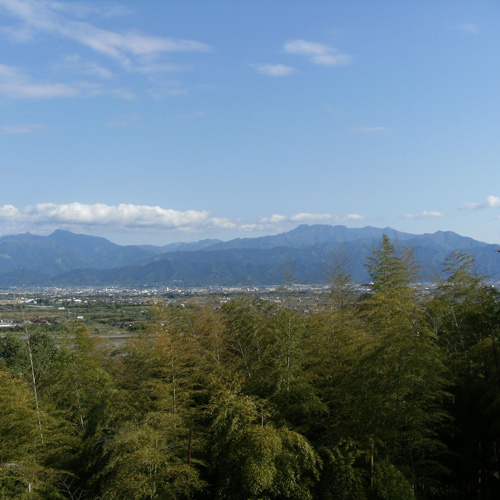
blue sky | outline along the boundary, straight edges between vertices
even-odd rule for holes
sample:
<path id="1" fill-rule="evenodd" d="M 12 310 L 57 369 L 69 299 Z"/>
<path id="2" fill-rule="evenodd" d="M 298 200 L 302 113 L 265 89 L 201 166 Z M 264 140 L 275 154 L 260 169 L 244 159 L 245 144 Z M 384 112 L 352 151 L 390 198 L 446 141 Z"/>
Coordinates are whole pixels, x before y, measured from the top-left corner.
<path id="1" fill-rule="evenodd" d="M 487 242 L 500 243 L 500 2 L 394 1 L 192 0 L 102 1 L 0 0 L 0 235 L 26 232 L 48 234 L 57 228 L 104 236 L 118 243 L 164 243 L 214 238 L 250 237 L 283 232 L 304 222 L 384 227 L 415 233 L 449 230 Z"/>

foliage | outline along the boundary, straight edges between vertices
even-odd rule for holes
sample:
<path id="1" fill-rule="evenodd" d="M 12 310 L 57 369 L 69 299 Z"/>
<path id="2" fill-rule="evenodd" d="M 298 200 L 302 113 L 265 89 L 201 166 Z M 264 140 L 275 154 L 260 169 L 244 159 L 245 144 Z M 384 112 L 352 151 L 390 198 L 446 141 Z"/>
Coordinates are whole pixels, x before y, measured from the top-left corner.
<path id="1" fill-rule="evenodd" d="M 279 290 L 280 300 L 246 299 L 186 301 L 181 305 L 154 304 L 148 311 L 149 327 L 139 329 L 133 341 L 112 349 L 77 323 L 56 337 L 49 331 L 35 330 L 27 337 L 9 334 L 0 339 L 0 499 L 73 500 L 155 499 L 236 500 L 343 500 L 486 499 L 500 496 L 500 348 L 499 303 L 497 294 L 476 272 L 472 257 L 453 253 L 444 264 L 444 276 L 433 293 L 423 295 L 414 285 L 418 271 L 411 250 L 383 238 L 367 260 L 371 290 L 361 295 L 353 285 L 346 251 L 335 254 L 327 267 L 330 290 L 305 309 L 291 287 Z M 117 306 L 116 317 L 130 316 Z"/>

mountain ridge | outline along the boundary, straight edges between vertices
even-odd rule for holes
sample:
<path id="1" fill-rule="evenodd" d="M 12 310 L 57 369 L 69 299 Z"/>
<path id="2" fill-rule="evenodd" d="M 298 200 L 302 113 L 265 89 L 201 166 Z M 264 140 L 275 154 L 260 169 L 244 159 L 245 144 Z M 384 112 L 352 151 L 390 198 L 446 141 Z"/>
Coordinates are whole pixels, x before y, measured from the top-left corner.
<path id="1" fill-rule="evenodd" d="M 344 246 L 351 259 L 351 273 L 356 281 L 362 282 L 368 279 L 365 266 L 366 258 L 384 234 L 400 245 L 412 245 L 422 269 L 423 278 L 429 279 L 438 274 L 446 257 L 453 251 L 471 253 L 487 275 L 500 276 L 500 257 L 494 252 L 499 246 L 477 241 L 450 231 L 440 231 L 420 235 L 402 232 L 389 228 L 349 228 L 339 225 L 308 225 L 302 224 L 288 232 L 254 238 L 238 238 L 224 242 L 209 239 L 191 243 L 179 243 L 162 246 L 142 245 L 118 245 L 104 238 L 57 230 L 47 236 L 25 234 L 0 237 L 0 286 L 41 285 L 73 286 L 86 285 L 149 285 L 154 286 L 174 284 L 185 286 L 258 284 L 277 284 L 282 282 L 287 268 L 294 261 L 297 281 L 303 283 L 320 283 L 327 280 L 319 271 L 340 246 Z"/>

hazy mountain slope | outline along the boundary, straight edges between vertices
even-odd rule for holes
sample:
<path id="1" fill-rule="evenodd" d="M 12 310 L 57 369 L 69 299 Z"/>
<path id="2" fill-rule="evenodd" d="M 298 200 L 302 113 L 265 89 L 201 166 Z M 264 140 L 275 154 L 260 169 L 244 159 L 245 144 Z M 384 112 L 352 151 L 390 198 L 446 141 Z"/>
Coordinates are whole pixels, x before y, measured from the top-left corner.
<path id="1" fill-rule="evenodd" d="M 80 266 L 85 261 L 84 254 L 65 247 L 56 241 L 51 240 L 46 237 L 32 235 L 26 232 L 26 234 L 3 237 L 0 240 L 0 272 L 7 272 L 25 269 L 40 272 L 48 275 L 52 275 L 68 269 L 73 269 Z"/>
<path id="2" fill-rule="evenodd" d="M 161 247 L 157 247 L 161 253 L 167 252 L 180 251 L 192 251 L 203 250 L 223 242 L 221 240 L 215 239 L 205 239 L 197 242 L 187 243 L 182 242 L 169 244 Z"/>
<path id="3" fill-rule="evenodd" d="M 0 286 L 4 287 L 27 286 L 52 286 L 53 282 L 51 278 L 44 274 L 35 271 L 31 271 L 24 269 L 18 270 L 0 274 Z"/>
<path id="4" fill-rule="evenodd" d="M 247 248 L 256 249 L 266 249 L 279 247 L 303 248 L 322 243 L 343 243 L 351 241 L 366 239 L 381 238 L 384 233 L 392 239 L 398 239 L 401 241 L 414 237 L 416 235 L 400 232 L 390 228 L 381 229 L 368 226 L 363 228 L 349 228 L 339 225 L 334 226 L 330 225 L 317 225 L 309 226 L 304 224 L 288 232 L 276 235 L 253 238 L 235 239 L 227 242 L 219 243 L 209 247 L 210 250 L 237 249 Z"/>
<path id="5" fill-rule="evenodd" d="M 68 231 L 58 230 L 48 236 L 31 235 L 30 233 L 0 237 L 0 273 L 11 272 L 23 269 L 51 276 L 67 271 L 82 268 L 92 268 L 101 269 L 128 265 L 151 258 L 156 252 L 140 248 L 139 246 L 120 246 L 100 237 L 75 234 Z"/>
<path id="6" fill-rule="evenodd" d="M 56 230 L 46 238 L 52 241 L 55 241 L 67 248 L 71 248 L 85 253 L 89 256 L 108 253 L 120 246 L 102 237 L 91 236 L 82 234 L 76 234 L 69 231 L 61 230 Z"/>
<path id="7" fill-rule="evenodd" d="M 388 234 L 397 245 L 412 245 L 417 261 L 422 266 L 422 279 L 432 279 L 442 272 L 444 259 L 454 250 L 473 254 L 477 261 L 479 271 L 494 278 L 500 275 L 500 255 L 497 251 L 499 245 L 490 245 L 450 232 L 437 232 L 433 234 L 413 235 L 392 230 L 375 228 L 348 229 L 344 226 L 302 225 L 287 233 L 262 238 L 233 240 L 225 243 L 230 248 L 220 248 L 223 244 L 209 240 L 199 241 L 200 250 L 195 250 L 197 244 L 178 244 L 184 251 L 170 251 L 158 254 L 159 247 L 139 246 L 120 246 L 101 238 L 57 231 L 48 237 L 35 236 L 27 234 L 0 238 L 0 285 L 9 286 L 17 284 L 92 285 L 175 285 L 190 286 L 207 285 L 280 284 L 293 263 L 296 282 L 304 283 L 319 283 L 328 281 L 324 270 L 341 245 L 350 259 L 350 271 L 356 282 L 366 282 L 369 278 L 366 271 L 366 258 L 379 243 L 382 234 Z"/>

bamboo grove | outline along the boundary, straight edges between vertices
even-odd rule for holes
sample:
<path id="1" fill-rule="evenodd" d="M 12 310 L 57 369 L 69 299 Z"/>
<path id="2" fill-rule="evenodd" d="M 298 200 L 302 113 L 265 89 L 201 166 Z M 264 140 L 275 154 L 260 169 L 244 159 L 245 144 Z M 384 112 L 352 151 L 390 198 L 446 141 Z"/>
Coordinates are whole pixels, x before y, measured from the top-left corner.
<path id="1" fill-rule="evenodd" d="M 444 274 L 434 293 L 424 296 L 413 287 L 418 272 L 410 250 L 399 249 L 385 236 L 366 262 L 373 283 L 369 294 L 355 294 L 346 257 L 339 254 L 328 267 L 330 290 L 328 301 L 304 313 L 285 299 L 281 304 L 239 298 L 222 305 L 153 306 L 151 330 L 119 349 L 104 345 L 77 324 L 58 343 L 47 333 L 34 332 L 25 340 L 10 334 L 0 339 L 0 499 L 140 500 L 167 499 L 234 500 L 342 500 L 479 499 L 500 498 L 500 394 L 499 303 L 496 290 L 475 273 L 472 257 L 455 252 L 444 264 Z"/>

